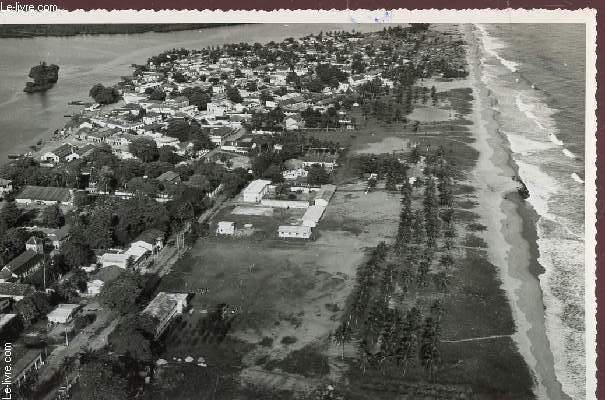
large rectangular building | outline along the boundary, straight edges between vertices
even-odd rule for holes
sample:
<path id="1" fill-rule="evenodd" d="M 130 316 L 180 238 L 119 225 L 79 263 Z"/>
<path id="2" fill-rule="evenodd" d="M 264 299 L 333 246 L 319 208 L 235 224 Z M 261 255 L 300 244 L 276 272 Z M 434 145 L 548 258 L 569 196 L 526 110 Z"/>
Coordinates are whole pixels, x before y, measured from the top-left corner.
<path id="1" fill-rule="evenodd" d="M 256 203 L 260 202 L 262 198 L 267 192 L 268 185 L 272 182 L 268 180 L 264 180 L 258 179 L 251 182 L 243 189 L 242 193 L 244 202 Z"/>
<path id="2" fill-rule="evenodd" d="M 313 205 L 308 208 L 302 218 L 302 225 L 311 228 L 315 227 L 321 218 L 325 210 L 325 207 L 317 205 Z"/>
<path id="3" fill-rule="evenodd" d="M 58 203 L 68 206 L 73 206 L 73 191 L 67 188 L 56 187 L 28 186 L 30 185 L 24 187 L 22 191 L 17 195 L 15 197 L 15 202 L 19 204 L 27 204 L 50 205 Z"/>

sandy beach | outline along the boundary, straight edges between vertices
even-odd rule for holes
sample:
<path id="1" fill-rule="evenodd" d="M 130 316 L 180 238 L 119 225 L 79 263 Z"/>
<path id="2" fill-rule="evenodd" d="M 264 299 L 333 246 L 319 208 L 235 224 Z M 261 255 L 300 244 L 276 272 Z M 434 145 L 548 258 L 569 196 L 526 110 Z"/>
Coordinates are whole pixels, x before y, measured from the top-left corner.
<path id="1" fill-rule="evenodd" d="M 534 391 L 538 399 L 570 399 L 563 391 L 554 369 L 554 360 L 546 334 L 543 297 L 538 276 L 543 271 L 537 260 L 536 230 L 534 225 L 535 213 L 529 204 L 521 199 L 516 190 L 516 184 L 511 178 L 517 175 L 517 168 L 511 157 L 509 142 L 498 130 L 494 118 L 497 112 L 497 103 L 490 95 L 490 90 L 481 80 L 481 64 L 482 50 L 474 35 L 472 26 L 468 25 L 463 27 L 467 42 L 472 43 L 469 47 L 467 55 L 470 69 L 469 84 L 473 89 L 473 112 L 471 116 L 475 141 L 474 146 L 481 154 L 473 172 L 479 203 L 477 210 L 483 222 L 488 228 L 485 238 L 489 248 L 489 259 L 498 269 L 503 288 L 507 295 L 517 329 L 513 338 L 521 354 L 529 366 L 534 378 L 535 384 Z"/>

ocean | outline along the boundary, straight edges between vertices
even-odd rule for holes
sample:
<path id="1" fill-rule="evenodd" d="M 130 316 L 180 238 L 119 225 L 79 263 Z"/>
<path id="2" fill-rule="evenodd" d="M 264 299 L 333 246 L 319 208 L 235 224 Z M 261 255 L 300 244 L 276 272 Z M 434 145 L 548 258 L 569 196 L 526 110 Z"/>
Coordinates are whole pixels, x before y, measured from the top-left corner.
<path id="1" fill-rule="evenodd" d="M 539 276 L 545 308 L 546 330 L 555 362 L 555 372 L 565 393 L 574 399 L 585 399 L 584 276 L 584 209 L 585 93 L 585 27 L 581 24 L 490 24 L 477 26 L 485 52 L 481 60 L 483 74 L 482 79 L 497 102 L 494 106 L 500 133 L 508 139 L 513 159 L 518 166 L 519 174 L 527 186 L 531 195 L 528 200 L 538 215 L 536 226 L 538 237 L 539 262 L 546 271 Z"/>

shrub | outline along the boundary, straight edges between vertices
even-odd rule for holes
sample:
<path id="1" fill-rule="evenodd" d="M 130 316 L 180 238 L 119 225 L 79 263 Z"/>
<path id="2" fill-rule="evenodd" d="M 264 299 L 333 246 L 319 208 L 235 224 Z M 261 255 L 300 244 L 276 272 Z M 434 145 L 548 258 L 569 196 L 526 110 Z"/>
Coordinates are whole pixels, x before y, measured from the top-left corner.
<path id="1" fill-rule="evenodd" d="M 285 345 L 289 345 L 293 344 L 297 342 L 297 338 L 292 336 L 285 336 L 281 339 L 281 343 Z"/>

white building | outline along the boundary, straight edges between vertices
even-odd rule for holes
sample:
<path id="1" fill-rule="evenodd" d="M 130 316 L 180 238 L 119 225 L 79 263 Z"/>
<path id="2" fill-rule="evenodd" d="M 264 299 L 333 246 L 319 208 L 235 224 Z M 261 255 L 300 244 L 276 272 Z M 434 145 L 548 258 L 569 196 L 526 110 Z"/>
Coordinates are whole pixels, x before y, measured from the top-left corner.
<path id="1" fill-rule="evenodd" d="M 242 193 L 244 202 L 255 203 L 260 202 L 263 196 L 267 193 L 268 186 L 272 181 L 259 179 L 251 182 L 247 187 L 243 189 Z"/>
<path id="2" fill-rule="evenodd" d="M 305 226 L 301 226 L 283 225 L 278 227 L 278 236 L 281 238 L 297 238 L 306 239 L 310 238 L 311 234 L 311 227 Z"/>
<path id="3" fill-rule="evenodd" d="M 216 117 L 217 116 L 223 116 L 225 112 L 225 108 L 215 103 L 208 103 L 207 106 L 206 113 Z"/>
<path id="4" fill-rule="evenodd" d="M 13 181 L 0 178 L 0 199 L 4 198 L 5 195 L 13 191 L 13 187 L 12 182 Z"/>
<path id="5" fill-rule="evenodd" d="M 325 207 L 317 205 L 313 205 L 308 208 L 302 218 L 302 226 L 308 227 L 310 228 L 315 227 L 321 218 L 325 210 Z"/>
<path id="6" fill-rule="evenodd" d="M 162 335 L 171 322 L 177 315 L 181 315 L 187 306 L 187 299 L 188 295 L 184 293 L 172 293 L 160 292 L 147 306 L 142 312 L 155 318 L 159 324 L 155 327 L 154 338 L 157 339 Z"/>
<path id="7" fill-rule="evenodd" d="M 227 235 L 231 236 L 234 235 L 235 231 L 235 224 L 234 222 L 226 221 L 220 221 L 219 223 L 218 221 L 218 226 L 216 232 L 217 235 Z"/>
<path id="8" fill-rule="evenodd" d="M 150 251 L 144 247 L 140 247 L 137 243 L 133 243 L 128 250 L 123 253 L 106 253 L 101 256 L 99 260 L 103 269 L 104 268 L 113 265 L 117 266 L 121 268 L 126 269 L 130 263 L 132 267 L 136 267 L 144 258 Z"/>
<path id="9" fill-rule="evenodd" d="M 47 317 L 49 324 L 66 324 L 71 322 L 76 311 L 80 308 L 80 304 L 59 304 L 54 310 L 49 313 Z"/>
<path id="10" fill-rule="evenodd" d="M 299 121 L 291 117 L 285 119 L 285 129 L 289 131 L 290 130 L 294 130 L 299 129 L 300 125 Z"/>
<path id="11" fill-rule="evenodd" d="M 304 168 L 300 168 L 296 169 L 286 170 L 282 172 L 282 177 L 283 175 L 284 179 L 292 180 L 296 179 L 300 177 L 307 177 L 308 173 L 309 172 L 305 169 Z"/>

